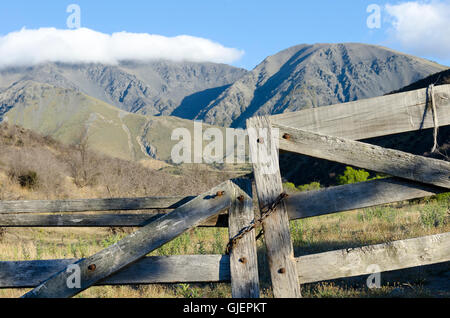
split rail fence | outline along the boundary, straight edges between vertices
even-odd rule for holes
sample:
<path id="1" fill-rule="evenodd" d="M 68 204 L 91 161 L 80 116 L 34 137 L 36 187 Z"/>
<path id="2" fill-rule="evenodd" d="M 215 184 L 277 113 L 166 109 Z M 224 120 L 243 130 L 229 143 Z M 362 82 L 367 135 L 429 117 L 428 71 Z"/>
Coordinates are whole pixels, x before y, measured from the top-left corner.
<path id="1" fill-rule="evenodd" d="M 370 274 L 369 264 L 377 264 L 383 272 L 450 261 L 450 233 L 429 236 L 352 249 L 339 250 L 295 258 L 289 230 L 289 221 L 425 197 L 450 191 L 450 162 L 410 154 L 365 143 L 359 140 L 446 125 L 450 125 L 450 84 L 436 87 L 348 103 L 267 117 L 255 117 L 248 120 L 247 125 L 259 210 L 264 211 L 280 198 L 283 190 L 279 164 L 279 150 L 311 156 L 388 174 L 390 178 L 328 188 L 316 191 L 294 194 L 283 200 L 262 223 L 274 297 L 301 297 L 300 284 Z M 23 297 L 71 297 L 94 285 L 112 285 L 174 283 L 231 282 L 233 298 L 255 298 L 260 297 L 255 230 L 251 230 L 234 245 L 229 255 L 203 255 L 152 257 L 146 255 L 190 229 L 200 226 L 228 227 L 230 239 L 234 238 L 255 220 L 251 179 L 229 180 L 197 197 L 169 197 L 48 201 L 0 201 L 0 227 L 139 227 L 140 229 L 117 243 L 85 259 L 77 259 L 0 262 L 0 288 L 34 288 Z M 75 264 L 80 270 L 80 288 L 72 288 L 67 283 L 73 272 L 69 269 Z M 137 214 L 94 214 L 85 212 L 108 211 L 134 211 L 149 211 Z M 164 214 L 150 211 L 159 209 L 173 210 Z M 266 153 L 265 158 L 256 159 Z"/>

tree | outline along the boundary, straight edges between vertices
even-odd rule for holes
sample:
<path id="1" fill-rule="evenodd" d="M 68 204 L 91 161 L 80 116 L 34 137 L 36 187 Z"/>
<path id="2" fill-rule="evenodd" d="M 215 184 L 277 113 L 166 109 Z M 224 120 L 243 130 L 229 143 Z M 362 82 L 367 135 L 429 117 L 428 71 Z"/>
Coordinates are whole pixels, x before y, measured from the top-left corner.
<path id="1" fill-rule="evenodd" d="M 337 181 L 339 185 L 351 184 L 361 182 L 367 181 L 369 179 L 370 173 L 362 169 L 361 170 L 357 170 L 351 167 L 346 167 L 346 169 L 343 175 L 341 175 L 337 176 Z"/>

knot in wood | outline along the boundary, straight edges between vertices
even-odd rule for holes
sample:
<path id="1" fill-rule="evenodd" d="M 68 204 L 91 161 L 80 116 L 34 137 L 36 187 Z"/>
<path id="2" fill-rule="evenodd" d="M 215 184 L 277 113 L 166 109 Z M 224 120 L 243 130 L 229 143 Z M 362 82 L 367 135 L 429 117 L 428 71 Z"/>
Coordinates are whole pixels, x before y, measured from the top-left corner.
<path id="1" fill-rule="evenodd" d="M 88 266 L 88 270 L 91 271 L 91 272 L 96 270 L 96 265 L 94 264 L 92 264 Z"/>
<path id="2" fill-rule="evenodd" d="M 225 191 L 219 191 L 216 193 L 216 197 L 222 197 L 225 193 Z"/>
<path id="3" fill-rule="evenodd" d="M 292 139 L 291 138 L 291 135 L 287 133 L 286 132 L 283 136 L 283 139 L 288 140 Z"/>

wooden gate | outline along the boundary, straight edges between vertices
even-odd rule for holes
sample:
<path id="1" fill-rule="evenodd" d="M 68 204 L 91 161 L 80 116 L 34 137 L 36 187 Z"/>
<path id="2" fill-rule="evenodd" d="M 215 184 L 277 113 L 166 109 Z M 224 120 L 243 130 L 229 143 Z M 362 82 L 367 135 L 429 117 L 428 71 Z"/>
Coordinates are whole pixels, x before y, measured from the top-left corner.
<path id="1" fill-rule="evenodd" d="M 386 271 L 450 261 L 450 233 L 429 236 L 347 250 L 340 250 L 295 258 L 289 230 L 289 221 L 424 197 L 450 191 L 450 163 L 367 144 L 358 140 L 450 124 L 450 84 L 429 89 L 425 89 L 354 102 L 268 117 L 255 117 L 248 120 L 247 127 L 259 208 L 263 211 L 272 206 L 272 213 L 262 222 L 274 296 L 279 297 L 301 297 L 300 284 L 368 274 L 368 264 L 378 264 L 382 271 Z M 35 288 L 23 297 L 71 297 L 94 285 L 107 285 L 198 282 L 231 282 L 233 298 L 259 298 L 258 268 L 254 228 L 243 236 L 231 250 L 230 255 L 201 255 L 158 257 L 144 257 L 149 253 L 190 229 L 199 226 L 228 226 L 230 239 L 234 238 L 255 220 L 253 205 L 251 179 L 237 179 L 228 181 L 197 197 L 177 198 L 153 198 L 0 202 L 0 227 L 72 227 L 89 226 L 93 227 L 132 226 L 141 228 L 117 243 L 88 258 L 79 260 L 64 260 L 0 262 L 0 288 Z M 390 178 L 328 188 L 322 190 L 295 194 L 283 200 L 279 199 L 283 191 L 279 163 L 279 149 L 337 162 L 388 174 Z M 169 214 L 117 214 L 87 215 L 86 211 L 149 210 L 154 209 L 173 209 Z M 78 269 L 80 277 L 80 287 L 68 283 Z"/>

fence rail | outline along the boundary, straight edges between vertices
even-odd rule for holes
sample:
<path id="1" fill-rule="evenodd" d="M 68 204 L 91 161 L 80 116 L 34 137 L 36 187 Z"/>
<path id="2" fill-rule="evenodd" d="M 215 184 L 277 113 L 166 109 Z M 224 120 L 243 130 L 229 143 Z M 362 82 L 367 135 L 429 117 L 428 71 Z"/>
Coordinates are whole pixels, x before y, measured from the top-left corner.
<path id="1" fill-rule="evenodd" d="M 450 261 L 450 233 L 434 235 L 357 248 L 340 250 L 298 257 L 295 260 L 300 283 L 310 283 L 348 277 L 372 274 L 369 265 L 377 263 L 382 271 L 391 271 Z M 231 282 L 230 265 L 230 257 L 226 255 L 183 255 L 181 256 L 157 256 L 144 258 L 121 271 L 97 283 L 96 285 L 128 285 L 166 283 L 204 283 Z M 0 288 L 32 288 L 37 286 L 44 280 L 53 274 L 62 271 L 69 265 L 80 260 L 74 259 L 50 260 L 7 262 L 0 262 Z"/>
<path id="2" fill-rule="evenodd" d="M 270 116 L 273 123 L 320 134 L 356 140 L 370 139 L 370 138 L 419 130 L 434 127 L 435 123 L 433 119 L 431 107 L 428 98 L 428 88 L 412 91 L 335 105 L 304 110 L 296 112 Z M 437 113 L 440 126 L 450 125 L 450 85 L 441 85 L 434 87 Z"/>
<path id="3" fill-rule="evenodd" d="M 347 211 L 403 201 L 427 197 L 448 191 L 448 189 L 395 178 L 388 178 L 352 184 L 332 187 L 314 191 L 292 194 L 286 199 L 286 203 L 290 220 L 294 220 Z M 71 200 L 61 201 L 24 201 L 20 203 L 20 207 L 9 202 L 0 201 L 0 227 L 142 227 L 167 213 L 157 213 L 95 214 L 80 213 L 72 214 L 65 213 L 74 210 L 69 207 Z M 168 202 L 169 205 L 152 204 L 152 198 L 135 198 L 136 209 L 140 211 L 145 204 L 153 209 L 167 209 L 179 206 L 178 202 L 189 202 L 193 197 L 180 198 L 155 198 L 161 202 Z M 225 212 L 203 222 L 200 226 L 205 227 L 228 227 L 228 216 Z M 88 209 L 93 206 L 90 199 L 85 200 L 76 200 L 76 207 L 77 211 L 93 212 Z M 63 211 L 55 211 L 51 213 L 41 214 L 47 203 L 49 207 L 63 206 L 68 207 Z M 102 208 L 108 211 L 109 205 L 104 204 Z M 12 211 L 7 209 L 13 205 Z M 129 210 L 135 209 L 128 205 Z M 105 202 L 112 202 L 108 198 Z"/>

